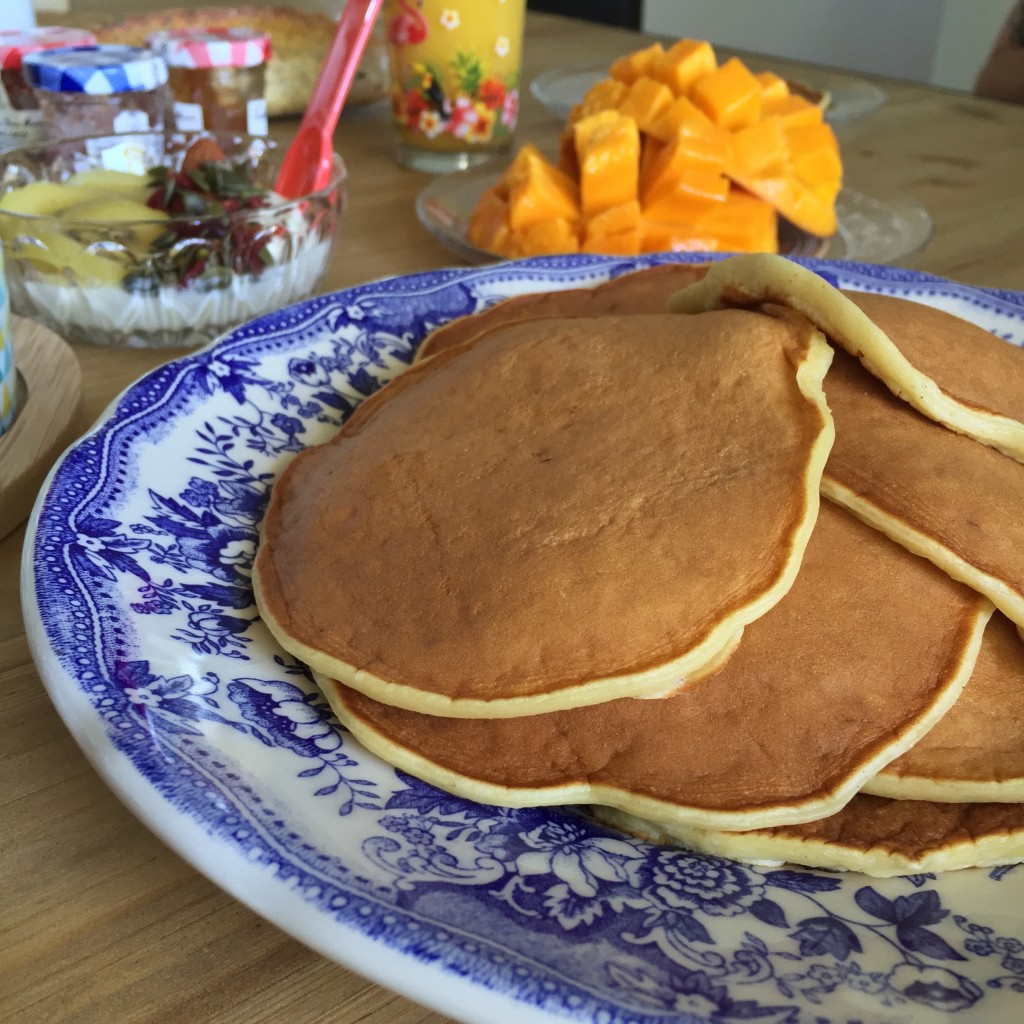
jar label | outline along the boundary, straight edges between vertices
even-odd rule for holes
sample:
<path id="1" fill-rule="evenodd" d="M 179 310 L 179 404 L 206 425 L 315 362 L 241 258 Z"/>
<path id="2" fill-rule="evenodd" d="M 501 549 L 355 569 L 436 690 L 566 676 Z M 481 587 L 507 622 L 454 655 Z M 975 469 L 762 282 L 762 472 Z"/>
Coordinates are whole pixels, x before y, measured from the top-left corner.
<path id="1" fill-rule="evenodd" d="M 45 140 L 46 134 L 41 111 L 37 109 L 17 110 L 0 105 L 0 150 L 18 148 L 31 145 Z"/>
<path id="2" fill-rule="evenodd" d="M 201 131 L 204 127 L 204 121 L 203 108 L 201 104 L 181 101 L 175 101 L 173 105 L 174 118 L 177 129 L 183 131 Z"/>
<path id="3" fill-rule="evenodd" d="M 118 112 L 113 119 L 113 133 L 126 133 L 147 131 L 151 128 L 149 116 L 144 110 L 132 109 L 126 109 Z"/>
<path id="4" fill-rule="evenodd" d="M 104 168 L 139 175 L 145 175 L 149 167 L 154 166 L 153 154 L 147 151 L 147 144 L 134 140 L 125 140 L 114 144 L 104 139 L 86 139 L 86 152 Z"/>
<path id="5" fill-rule="evenodd" d="M 247 130 L 250 135 L 266 135 L 268 131 L 268 123 L 265 98 L 260 97 L 247 100 Z"/>

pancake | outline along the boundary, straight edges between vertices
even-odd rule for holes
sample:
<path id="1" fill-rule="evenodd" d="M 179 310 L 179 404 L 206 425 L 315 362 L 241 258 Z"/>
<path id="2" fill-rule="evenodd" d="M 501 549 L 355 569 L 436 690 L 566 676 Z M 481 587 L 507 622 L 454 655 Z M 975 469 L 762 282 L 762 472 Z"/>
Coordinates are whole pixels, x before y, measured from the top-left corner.
<path id="1" fill-rule="evenodd" d="M 894 297 L 839 291 L 818 275 L 782 257 L 766 254 L 737 255 L 713 265 L 704 278 L 672 297 L 669 307 L 677 312 L 691 313 L 730 306 L 751 307 L 768 301 L 789 306 L 805 314 L 836 344 L 857 358 L 896 395 L 928 417 L 1024 463 L 1024 351 L 969 322 L 931 307 Z"/>
<path id="2" fill-rule="evenodd" d="M 856 871 L 877 877 L 1013 864 L 1024 860 L 1024 805 L 997 803 L 965 804 L 883 799 L 875 796 L 857 795 L 839 812 L 819 821 L 749 832 L 727 832 L 655 824 L 611 808 L 595 808 L 594 816 L 603 823 L 650 842 L 679 844 L 701 852 L 760 865 L 776 865 L 784 862 L 811 867 Z"/>
<path id="3" fill-rule="evenodd" d="M 507 717 L 667 691 L 702 669 L 742 627 L 767 611 L 790 588 L 816 517 L 821 473 L 833 432 L 820 387 L 832 350 L 802 317 L 733 310 L 685 319 L 668 314 L 644 318 L 642 355 L 638 356 L 635 317 L 514 324 L 412 367 L 360 407 L 332 442 L 297 455 L 274 486 L 253 571 L 257 602 L 264 620 L 283 647 L 318 671 L 390 704 L 437 715 Z"/>
<path id="4" fill-rule="evenodd" d="M 995 451 L 924 418 L 894 396 L 844 352 L 837 352 L 823 386 L 836 423 L 836 438 L 822 477 L 822 492 L 910 550 L 929 559 L 957 579 L 981 592 L 1014 622 L 1024 625 L 1024 547 L 1018 538 L 1024 504 L 1024 466 Z"/>
<path id="5" fill-rule="evenodd" d="M 709 828 L 742 830 L 815 819 L 839 810 L 879 769 L 918 740 L 954 702 L 971 672 L 991 606 L 986 600 L 828 502 L 824 503 L 795 584 L 780 604 L 747 627 L 737 650 L 718 673 L 658 701 L 624 700 L 515 720 L 441 719 L 390 707 L 323 677 L 316 678 L 342 723 L 371 751 L 402 770 L 460 796 L 481 802 L 513 806 L 595 803 L 614 806 L 643 818 Z"/>
<path id="6" fill-rule="evenodd" d="M 621 275 L 594 287 L 528 294 L 509 298 L 476 313 L 453 320 L 435 330 L 426 337 L 416 354 L 417 361 L 470 340 L 496 327 L 511 323 L 554 317 L 561 318 L 631 314 L 666 313 L 670 295 L 695 281 L 706 272 L 706 267 L 689 264 L 662 264 L 650 268 Z"/>
<path id="7" fill-rule="evenodd" d="M 988 624 L 971 678 L 956 703 L 924 737 L 867 783 L 863 791 L 890 798 L 950 802 L 1024 802 L 1024 643 L 1011 622 L 997 613 Z"/>

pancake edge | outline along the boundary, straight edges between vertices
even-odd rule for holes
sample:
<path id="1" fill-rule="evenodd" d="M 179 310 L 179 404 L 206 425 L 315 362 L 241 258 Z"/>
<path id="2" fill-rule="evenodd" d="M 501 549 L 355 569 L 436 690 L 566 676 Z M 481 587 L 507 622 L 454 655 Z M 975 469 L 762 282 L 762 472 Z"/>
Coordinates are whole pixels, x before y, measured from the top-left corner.
<path id="1" fill-rule="evenodd" d="M 1002 414 L 965 405 L 942 390 L 936 381 L 914 367 L 891 339 L 857 305 L 817 274 L 781 256 L 769 254 L 740 254 L 713 264 L 706 276 L 671 296 L 668 305 L 670 312 L 693 313 L 736 306 L 748 307 L 770 302 L 791 307 L 806 316 L 834 342 L 856 358 L 895 395 L 932 420 L 994 448 L 1018 462 L 1024 462 L 1024 423 Z"/>
<path id="2" fill-rule="evenodd" d="M 727 614 L 696 644 L 677 659 L 640 672 L 609 676 L 534 695 L 491 699 L 457 698 L 382 679 L 370 672 L 328 656 L 289 635 L 272 616 L 263 597 L 258 553 L 252 569 L 253 595 L 262 620 L 282 648 L 305 663 L 315 674 L 337 680 L 381 703 L 433 716 L 463 718 L 514 718 L 596 704 L 625 697 L 656 697 L 686 684 L 712 660 L 738 631 L 767 612 L 787 594 L 795 581 L 819 511 L 821 477 L 835 438 L 835 429 L 822 384 L 833 357 L 833 350 L 819 330 L 811 329 L 805 357 L 796 365 L 795 384 L 807 403 L 817 411 L 821 426 L 810 446 L 804 470 L 804 512 L 789 536 L 789 556 L 774 582 L 747 603 Z M 458 354 L 462 347 L 445 351 Z"/>
<path id="3" fill-rule="evenodd" d="M 495 302 L 481 306 L 473 311 L 451 319 L 437 326 L 425 335 L 414 353 L 411 365 L 415 365 L 432 357 L 438 353 L 432 350 L 436 345 L 435 336 L 442 335 L 453 324 L 459 321 L 476 318 L 495 309 L 512 300 L 533 295 L 583 292 L 592 291 L 614 279 L 610 278 L 590 286 L 582 287 L 574 285 L 564 288 L 551 289 L 547 288 L 537 292 L 525 292 L 497 299 Z M 455 345 L 445 345 L 440 351 L 471 344 L 478 340 L 486 327 Z M 528 317 L 512 322 L 525 322 L 535 319 L 551 319 L 548 317 Z"/>
<path id="4" fill-rule="evenodd" d="M 765 806 L 743 811 L 722 811 L 668 802 L 607 783 L 584 782 L 540 788 L 510 787 L 485 781 L 450 770 L 391 739 L 350 712 L 330 678 L 314 672 L 315 679 L 341 722 L 367 750 L 399 769 L 445 791 L 479 803 L 510 807 L 530 807 L 587 804 L 605 805 L 644 819 L 676 827 L 685 826 L 721 831 L 741 832 L 790 824 L 800 824 L 826 817 L 843 808 L 882 768 L 916 743 L 955 703 L 971 675 L 993 605 L 979 595 L 965 646 L 939 700 L 908 726 L 897 742 L 878 752 L 828 793 L 785 805 Z"/>
<path id="5" fill-rule="evenodd" d="M 381 703 L 406 710 L 438 717 L 471 718 L 515 718 L 604 702 L 625 697 L 640 699 L 661 699 L 690 683 L 695 682 L 721 667 L 738 644 L 745 622 L 734 623 L 732 632 L 725 631 L 726 619 L 681 659 L 646 674 L 607 677 L 597 682 L 570 687 L 533 697 L 504 698 L 491 701 L 472 699 L 456 699 L 383 680 L 372 674 L 337 661 L 294 639 L 284 631 L 269 613 L 262 598 L 258 568 L 254 565 L 252 575 L 254 598 L 262 620 L 280 647 L 306 664 L 318 682 L 335 679 Z M 643 679 L 643 685 L 628 693 L 607 692 L 637 678 Z M 566 704 L 574 695 L 581 699 Z M 677 668 L 685 661 L 685 669 Z"/>
<path id="6" fill-rule="evenodd" d="M 976 840 L 952 843 L 916 858 L 878 848 L 864 852 L 838 844 L 795 837 L 766 836 L 748 832 L 741 833 L 660 825 L 610 808 L 601 807 L 595 810 L 594 817 L 603 824 L 651 843 L 682 845 L 698 852 L 744 862 L 755 866 L 776 867 L 786 863 L 807 867 L 857 872 L 874 877 L 883 877 L 1014 864 L 1024 860 L 1024 827 L 1005 833 L 988 835 Z"/>
<path id="7" fill-rule="evenodd" d="M 931 535 L 925 533 L 865 498 L 830 475 L 827 465 L 821 481 L 821 493 L 826 497 L 912 553 L 928 560 L 952 578 L 986 597 L 1012 622 L 1020 628 L 1024 628 L 1024 594 L 999 578 L 983 572 Z"/>
<path id="8" fill-rule="evenodd" d="M 439 353 L 430 350 L 436 346 L 432 340 L 437 335 L 443 335 L 447 328 L 458 321 L 474 318 L 489 312 L 514 299 L 547 294 L 582 293 L 594 293 L 636 274 L 651 275 L 684 267 L 702 274 L 706 271 L 706 264 L 678 261 L 665 261 L 619 273 L 583 286 L 569 282 L 566 287 L 546 287 L 536 291 L 528 291 L 501 298 L 436 326 L 422 339 L 414 354 L 410 366 Z M 483 333 L 489 333 L 490 329 L 485 328 L 454 346 L 444 345 L 440 351 L 478 341 Z M 541 317 L 528 317 L 524 320 L 549 319 L 553 317 L 549 314 Z"/>
<path id="9" fill-rule="evenodd" d="M 931 776 L 897 775 L 883 770 L 863 787 L 862 793 L 891 799 L 925 801 L 940 803 L 1024 803 L 1024 778 L 1019 777 L 1000 781 L 982 781 L 942 778 Z"/>

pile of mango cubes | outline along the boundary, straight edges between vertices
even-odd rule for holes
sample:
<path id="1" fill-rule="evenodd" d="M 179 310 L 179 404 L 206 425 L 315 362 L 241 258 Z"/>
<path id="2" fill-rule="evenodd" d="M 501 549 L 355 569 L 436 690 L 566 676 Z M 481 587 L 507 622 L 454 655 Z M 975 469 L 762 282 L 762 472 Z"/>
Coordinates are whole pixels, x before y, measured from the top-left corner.
<path id="1" fill-rule="evenodd" d="M 523 145 L 497 184 L 483 193 L 468 222 L 467 239 L 478 247 L 505 257 L 576 252 L 630 255 L 666 251 L 721 251 L 778 252 L 778 216 L 813 236 L 828 237 L 836 231 L 835 201 L 841 185 L 842 165 L 836 139 L 820 108 L 772 72 L 753 73 L 736 57 L 719 64 L 710 42 L 684 39 L 665 49 L 660 43 L 629 54 L 611 64 L 609 77 L 595 84 L 571 113 L 562 135 L 557 167 L 532 144 Z"/>

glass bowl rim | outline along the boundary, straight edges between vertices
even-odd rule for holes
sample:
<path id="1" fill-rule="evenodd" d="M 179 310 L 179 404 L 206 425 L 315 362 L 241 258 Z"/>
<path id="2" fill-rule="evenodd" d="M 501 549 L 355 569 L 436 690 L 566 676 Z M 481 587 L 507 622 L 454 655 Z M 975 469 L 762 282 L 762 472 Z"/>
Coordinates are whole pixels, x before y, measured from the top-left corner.
<path id="1" fill-rule="evenodd" d="M 274 217 L 285 215 L 311 201 L 320 198 L 329 198 L 331 193 L 346 185 L 348 174 L 344 158 L 336 151 L 332 151 L 331 177 L 327 184 L 318 189 L 270 206 L 251 209 L 245 208 L 220 214 L 193 216 L 178 214 L 165 217 L 144 217 L 113 221 L 68 218 L 52 214 L 33 214 L 0 209 L 0 219 L 8 218 L 27 227 L 51 224 L 57 227 L 93 228 L 100 226 L 111 229 L 127 230 L 135 226 L 145 226 L 185 224 L 196 225 L 258 219 L 271 213 Z M 288 146 L 267 136 L 259 136 L 246 133 L 205 131 L 189 132 L 176 129 L 168 129 L 163 131 L 115 132 L 93 133 L 47 140 L 0 152 L 0 171 L 16 162 L 18 157 L 43 152 L 54 145 L 66 146 L 98 139 L 135 139 L 180 137 L 196 141 L 202 138 L 240 140 L 266 143 L 269 150 L 278 151 L 283 156 Z"/>

